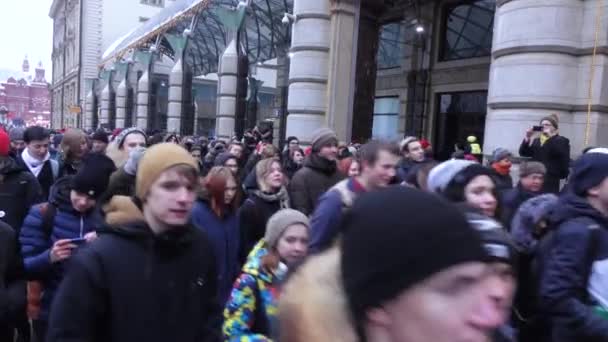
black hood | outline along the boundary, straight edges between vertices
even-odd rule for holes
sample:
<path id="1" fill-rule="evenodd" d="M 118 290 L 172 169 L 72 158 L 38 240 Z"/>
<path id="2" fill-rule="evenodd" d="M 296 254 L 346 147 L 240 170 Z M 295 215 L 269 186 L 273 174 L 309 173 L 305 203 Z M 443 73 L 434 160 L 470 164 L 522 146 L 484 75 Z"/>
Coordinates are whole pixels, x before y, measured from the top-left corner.
<path id="1" fill-rule="evenodd" d="M 113 226 L 106 225 L 98 232 L 101 234 L 115 235 L 124 239 L 132 240 L 146 245 L 160 251 L 179 251 L 182 246 L 187 246 L 193 242 L 196 234 L 195 228 L 190 225 L 182 227 L 177 227 L 170 231 L 157 235 L 152 232 L 146 222 L 140 220 L 121 225 Z"/>
<path id="2" fill-rule="evenodd" d="M 608 219 L 597 210 L 590 205 L 586 199 L 573 194 L 574 193 L 566 193 L 561 196 L 557 205 L 556 210 L 553 211 L 550 217 L 551 224 L 559 224 L 565 221 L 578 217 L 588 217 L 603 225 L 608 227 Z"/>
<path id="3" fill-rule="evenodd" d="M 22 166 L 21 166 L 13 159 L 9 157 L 2 157 L 4 158 L 0 158 L 0 174 L 5 175 L 7 175 L 15 173 L 19 173 L 23 171 L 25 171 Z"/>
<path id="4" fill-rule="evenodd" d="M 49 202 L 56 206 L 56 207 L 65 211 L 75 212 L 72 206 L 70 196 L 71 188 L 72 176 L 66 176 L 56 181 L 51 187 L 49 193 Z"/>
<path id="5" fill-rule="evenodd" d="M 307 157 L 304 163 L 304 166 L 318 171 L 328 175 L 334 174 L 337 170 L 337 166 L 336 161 L 331 161 L 325 158 L 321 157 L 314 153 Z"/>

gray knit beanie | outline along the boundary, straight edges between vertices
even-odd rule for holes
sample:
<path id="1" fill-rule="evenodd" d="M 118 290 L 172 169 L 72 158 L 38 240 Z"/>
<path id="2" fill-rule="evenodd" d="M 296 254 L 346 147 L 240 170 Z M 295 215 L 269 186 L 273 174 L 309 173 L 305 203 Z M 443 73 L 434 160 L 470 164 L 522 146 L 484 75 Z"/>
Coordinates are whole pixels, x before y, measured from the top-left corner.
<path id="1" fill-rule="evenodd" d="M 539 174 L 546 175 L 547 171 L 545 165 L 540 162 L 533 161 L 529 161 L 520 164 L 519 171 L 520 178 L 523 178 L 533 174 Z"/>
<path id="2" fill-rule="evenodd" d="M 296 224 L 303 224 L 310 232 L 310 222 L 307 216 L 297 210 L 291 209 L 282 209 L 274 214 L 269 220 L 267 224 L 264 240 L 271 248 L 276 246 L 280 238 L 287 228 Z"/>
<path id="3" fill-rule="evenodd" d="M 439 193 L 443 192 L 447 186 L 451 181 L 459 172 L 463 170 L 469 166 L 477 164 L 475 162 L 467 160 L 454 159 L 442 163 L 432 169 L 427 180 L 427 187 L 430 192 Z"/>
<path id="4" fill-rule="evenodd" d="M 132 127 L 122 130 L 121 132 L 116 138 L 115 140 L 117 144 L 119 149 L 122 148 L 125 140 L 128 135 L 134 133 L 138 133 L 142 135 L 146 140 L 147 142 L 147 136 L 145 132 L 143 130 L 136 127 Z"/>
<path id="5" fill-rule="evenodd" d="M 508 150 L 504 148 L 498 147 L 500 148 L 497 148 L 493 151 L 491 159 L 489 160 L 490 164 L 498 162 L 508 157 L 512 156 L 512 153 Z"/>
<path id="6" fill-rule="evenodd" d="M 322 147 L 332 144 L 338 145 L 338 140 L 337 136 L 335 132 L 328 128 L 321 128 L 312 133 L 312 138 L 311 143 L 313 152 L 317 152 L 321 150 Z"/>
<path id="7" fill-rule="evenodd" d="M 20 127 L 15 127 L 11 129 L 9 134 L 10 140 L 11 141 L 16 141 L 20 140 L 23 141 L 24 139 L 24 135 L 25 129 Z"/>
<path id="8" fill-rule="evenodd" d="M 138 148 L 131 150 L 129 154 L 129 157 L 124 167 L 125 172 L 130 175 L 135 176 L 137 172 L 137 168 L 140 160 L 142 156 L 143 156 L 146 149 L 142 147 L 138 147 Z"/>

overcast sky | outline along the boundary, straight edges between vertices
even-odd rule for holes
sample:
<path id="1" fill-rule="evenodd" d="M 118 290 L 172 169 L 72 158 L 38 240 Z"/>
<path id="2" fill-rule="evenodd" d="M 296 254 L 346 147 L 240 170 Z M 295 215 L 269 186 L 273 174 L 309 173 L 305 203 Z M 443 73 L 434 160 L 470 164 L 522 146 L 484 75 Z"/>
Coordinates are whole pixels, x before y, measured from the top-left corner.
<path id="1" fill-rule="evenodd" d="M 53 0 L 0 0 L 0 13 L 2 13 L 2 18 L 0 21 L 0 69 L 11 69 L 20 70 L 23 59 L 28 54 L 31 67 L 35 67 L 39 61 L 42 61 L 47 71 L 47 76 L 51 73 L 52 34 L 53 23 L 48 14 Z"/>

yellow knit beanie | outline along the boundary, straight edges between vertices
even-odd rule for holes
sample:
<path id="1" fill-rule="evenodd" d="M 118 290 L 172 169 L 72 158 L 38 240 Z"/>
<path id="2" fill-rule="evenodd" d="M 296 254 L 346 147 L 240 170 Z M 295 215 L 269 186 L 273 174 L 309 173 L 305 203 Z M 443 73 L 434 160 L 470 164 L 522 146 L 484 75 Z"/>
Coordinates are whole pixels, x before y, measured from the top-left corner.
<path id="1" fill-rule="evenodd" d="M 191 166 L 198 171 L 198 164 L 184 148 L 174 143 L 160 143 L 148 148 L 141 159 L 138 166 L 136 177 L 136 195 L 140 200 L 144 200 L 151 186 L 160 176 L 166 169 L 179 165 L 187 165 Z"/>

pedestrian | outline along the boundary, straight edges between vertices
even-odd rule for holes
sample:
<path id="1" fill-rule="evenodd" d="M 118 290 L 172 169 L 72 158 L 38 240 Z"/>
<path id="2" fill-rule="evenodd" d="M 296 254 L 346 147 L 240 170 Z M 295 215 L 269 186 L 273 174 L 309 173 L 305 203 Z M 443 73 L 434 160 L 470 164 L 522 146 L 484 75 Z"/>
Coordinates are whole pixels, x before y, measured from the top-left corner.
<path id="1" fill-rule="evenodd" d="M 135 127 L 123 129 L 116 137 L 112 143 L 108 146 L 106 154 L 113 160 L 117 169 L 119 169 L 125 165 L 129 157 L 131 150 L 139 148 L 147 148 L 147 136 L 143 130 Z"/>
<path id="2" fill-rule="evenodd" d="M 236 140 L 232 140 L 230 144 L 227 149 L 227 152 L 236 157 L 239 164 L 239 166 L 244 165 L 243 155 L 244 151 L 244 149 L 243 144 Z"/>
<path id="3" fill-rule="evenodd" d="M 204 169 L 201 173 L 204 177 L 208 172 L 215 164 L 215 160 L 219 154 L 224 153 L 226 149 L 225 143 L 221 140 L 217 140 L 210 143 L 210 148 L 208 152 L 205 156 L 203 161 Z"/>
<path id="4" fill-rule="evenodd" d="M 61 151 L 59 159 L 60 176 L 75 175 L 81 167 L 84 158 L 88 150 L 87 145 L 86 136 L 83 131 L 76 129 L 68 129 L 65 133 L 61 145 Z"/>
<path id="5" fill-rule="evenodd" d="M 488 258 L 486 262 L 489 267 L 485 279 L 487 286 L 495 302 L 501 316 L 501 321 L 506 322 L 496 330 L 492 339 L 493 342 L 513 342 L 517 341 L 514 327 L 510 321 L 517 282 L 518 257 L 514 242 L 500 223 L 495 220 L 468 208 L 464 208 L 465 215 L 470 225 L 477 230 L 481 238 L 484 248 L 488 254 Z"/>
<path id="6" fill-rule="evenodd" d="M 299 140 L 296 136 L 291 136 L 286 139 L 286 141 L 282 155 L 282 159 L 283 161 L 293 152 L 297 150 L 301 150 Z"/>
<path id="7" fill-rule="evenodd" d="M 483 214 L 491 218 L 501 217 L 498 205 L 498 195 L 495 184 L 491 176 L 491 171 L 487 168 L 474 161 L 460 160 L 450 160 L 440 164 L 431 170 L 427 182 L 427 186 L 430 192 L 436 193 L 448 200 L 455 203 L 465 203 L 472 208 L 478 210 Z"/>
<path id="8" fill-rule="evenodd" d="M 338 140 L 335 132 L 327 128 L 320 128 L 312 134 L 312 153 L 305 159 L 304 166 L 293 176 L 289 189 L 293 204 L 293 208 L 300 211 L 306 215 L 311 215 L 316 207 L 319 197 L 340 181 L 344 177 L 337 171 L 337 152 Z"/>
<path id="9" fill-rule="evenodd" d="M 33 174 L 18 164 L 15 160 L 10 157 L 10 148 L 9 137 L 4 131 L 0 130 L 0 221 L 7 224 L 18 234 L 20 230 L 24 219 L 30 207 L 35 204 L 43 200 L 41 188 Z"/>
<path id="10" fill-rule="evenodd" d="M 102 203 L 106 203 L 108 201 L 114 196 L 119 195 L 131 197 L 131 196 L 135 196 L 136 180 L 137 169 L 140 161 L 146 150 L 144 147 L 137 147 L 129 152 L 129 158 L 124 166 L 113 172 L 110 178 L 108 188 L 104 194 Z"/>
<path id="11" fill-rule="evenodd" d="M 27 128 L 24 134 L 24 139 L 26 146 L 17 162 L 23 169 L 28 170 L 36 177 L 41 188 L 42 193 L 42 197 L 45 201 L 49 198 L 50 188 L 55 181 L 59 178 L 60 170 L 59 164 L 56 160 L 52 160 L 49 151 L 49 141 L 50 135 L 48 131 L 42 127 L 36 126 L 32 126 Z"/>
<path id="12" fill-rule="evenodd" d="M 283 168 L 288 178 L 288 179 L 292 179 L 296 172 L 302 168 L 304 159 L 304 153 L 300 148 L 295 150 L 287 150 L 288 154 L 283 160 Z"/>
<path id="13" fill-rule="evenodd" d="M 559 200 L 555 194 L 543 194 L 531 198 L 521 204 L 512 221 L 510 232 L 518 252 L 518 280 L 517 291 L 514 305 L 516 312 L 514 316 L 516 327 L 518 331 L 519 342 L 530 342 L 543 341 L 547 334 L 547 328 L 542 324 L 543 310 L 539 305 L 538 289 L 541 271 L 539 262 L 540 256 L 541 244 L 550 243 L 549 239 L 545 239 L 552 231 L 551 217 L 554 213 Z"/>
<path id="14" fill-rule="evenodd" d="M 476 136 L 472 135 L 471 135 L 467 137 L 467 143 L 464 150 L 466 155 L 469 155 L 473 157 L 475 161 L 481 163 L 483 156 L 483 154 L 481 146 L 478 141 Z"/>
<path id="15" fill-rule="evenodd" d="M 25 317 L 26 299 L 26 286 L 25 277 L 23 273 L 23 263 L 18 248 L 17 235 L 14 229 L 4 222 L 0 221 L 0 307 L 0 341 L 15 341 L 15 330 L 23 325 Z M 30 336 L 21 336 L 22 331 L 19 331 L 20 337 L 23 340 Z"/>
<path id="16" fill-rule="evenodd" d="M 311 218 L 311 243 L 310 248 L 312 253 L 319 253 L 332 245 L 340 233 L 339 228 L 345 212 L 349 211 L 358 197 L 363 193 L 380 189 L 388 186 L 396 175 L 396 170 L 399 159 L 399 147 L 395 144 L 378 141 L 372 141 L 362 146 L 358 154 L 362 165 L 361 172 L 358 176 L 342 180 L 320 197 L 319 202 Z"/>
<path id="17" fill-rule="evenodd" d="M 107 147 L 109 143 L 108 136 L 108 135 L 104 130 L 100 129 L 100 130 L 95 131 L 91 138 L 92 142 L 92 147 L 91 151 L 94 153 L 105 153 Z"/>
<path id="18" fill-rule="evenodd" d="M 359 160 L 355 157 L 348 157 L 343 159 L 338 162 L 338 169 L 340 173 L 346 177 L 355 177 L 359 175 L 361 171 L 361 164 Z"/>
<path id="19" fill-rule="evenodd" d="M 15 127 L 10 130 L 9 135 L 10 140 L 11 156 L 14 158 L 18 156 L 22 153 L 25 148 L 26 144 L 24 138 L 25 128 L 21 127 Z"/>
<path id="20" fill-rule="evenodd" d="M 197 163 L 199 167 L 199 171 L 203 169 L 203 159 L 202 161 L 203 153 L 202 155 L 203 150 L 201 146 L 199 145 L 195 145 L 191 148 L 190 153 L 193 158 L 194 158 Z"/>
<path id="21" fill-rule="evenodd" d="M 192 214 L 192 222 L 194 226 L 204 231 L 209 238 L 217 260 L 219 303 L 223 306 L 228 299 L 233 284 L 239 273 L 240 265 L 238 258 L 239 252 L 239 223 L 237 213 L 240 202 L 237 179 L 227 167 L 213 167 L 203 181 L 203 187 L 194 206 Z"/>
<path id="22" fill-rule="evenodd" d="M 547 237 L 551 243 L 541 247 L 539 262 L 541 266 L 539 300 L 548 325 L 545 335 L 547 341 L 601 341 L 608 340 L 608 319 L 606 319 L 606 303 L 608 303 L 608 292 L 605 265 L 608 255 L 608 154 L 593 152 L 592 150 L 574 162 L 569 191 L 561 196 L 550 220 L 554 230 L 552 235 Z"/>
<path id="23" fill-rule="evenodd" d="M 504 193 L 501 200 L 502 208 L 502 218 L 501 220 L 507 229 L 511 229 L 511 222 L 520 205 L 531 198 L 542 194 L 542 191 L 546 169 L 543 163 L 531 161 L 520 163 L 519 170 L 519 181 L 516 187 Z"/>
<path id="24" fill-rule="evenodd" d="M 164 142 L 168 142 L 171 143 L 180 144 L 180 139 L 178 135 L 173 133 L 167 133 L 164 137 Z"/>
<path id="25" fill-rule="evenodd" d="M 257 188 L 251 190 L 248 197 L 243 204 L 239 211 L 240 237 L 240 245 L 239 259 L 242 264 L 254 246 L 264 235 L 267 222 L 272 215 L 281 209 L 290 208 L 290 199 L 285 186 L 286 182 L 286 178 L 282 170 L 278 159 L 268 158 L 259 162 L 256 167 L 256 180 Z"/>
<path id="26" fill-rule="evenodd" d="M 408 178 L 411 171 L 416 165 L 421 164 L 426 162 L 425 152 L 419 139 L 415 137 L 410 136 L 402 140 L 400 144 L 400 153 L 402 158 L 398 166 L 397 173 L 397 182 L 399 183 L 404 182 Z"/>
<path id="27" fill-rule="evenodd" d="M 570 161 L 570 143 L 568 139 L 560 135 L 557 115 L 553 114 L 541 119 L 540 126 L 536 126 L 527 130 L 525 137 L 520 146 L 519 153 L 521 157 L 529 157 L 533 160 L 543 163 L 547 170 L 544 184 L 543 191 L 558 194 L 560 189 L 560 180 L 568 177 Z"/>
<path id="28" fill-rule="evenodd" d="M 24 221 L 19 237 L 26 275 L 31 280 L 40 281 L 44 292 L 41 299 L 40 312 L 34 323 L 35 335 L 44 342 L 46 334 L 51 305 L 57 289 L 63 277 L 63 271 L 69 259 L 77 252 L 81 245 L 94 240 L 96 236 L 95 230 L 101 227 L 103 220 L 94 209 L 96 201 L 106 188 L 108 183 L 109 173 L 105 169 L 98 166 L 96 162 L 107 156 L 98 155 L 86 162 L 76 175 L 63 177 L 53 185 L 49 201 L 32 207 Z"/>
<path id="29" fill-rule="evenodd" d="M 289 271 L 296 267 L 307 255 L 309 232 L 310 227 L 308 218 L 298 211 L 291 209 L 283 209 L 274 214 L 268 222 L 263 239 L 258 242 L 249 256 L 240 276 L 236 281 L 229 300 L 224 311 L 225 320 L 223 330 L 225 341 L 271 341 L 276 334 L 273 330 L 277 323 L 276 321 L 279 292 L 279 288 Z"/>
<path id="30" fill-rule="evenodd" d="M 107 227 L 96 241 L 76 255 L 57 294 L 49 327 L 49 342 L 70 340 L 127 342 L 136 341 L 176 341 L 187 342 L 220 340 L 220 308 L 217 304 L 217 282 L 216 261 L 210 242 L 204 233 L 189 224 L 191 211 L 195 200 L 198 175 L 197 165 L 187 151 L 177 144 L 161 143 L 148 148 L 137 169 L 136 198 L 116 196 L 103 208 Z"/>
<path id="31" fill-rule="evenodd" d="M 513 189 L 513 180 L 510 174 L 511 169 L 512 165 L 512 154 L 507 149 L 501 148 L 496 148 L 493 152 L 491 157 L 489 160 L 489 164 L 492 171 L 492 177 L 496 185 L 497 191 L 501 194 L 509 190 Z"/>
<path id="32" fill-rule="evenodd" d="M 277 148 L 273 145 L 268 143 L 260 142 L 254 151 L 249 157 L 245 166 L 243 170 L 242 176 L 245 183 L 247 178 L 252 177 L 255 179 L 255 168 L 259 161 L 269 158 L 277 158 L 279 157 Z"/>
<path id="33" fill-rule="evenodd" d="M 240 174 L 239 169 L 238 157 L 229 152 L 225 152 L 218 155 L 215 160 L 214 166 L 222 166 L 228 168 L 232 172 L 235 177 L 239 178 Z"/>
<path id="34" fill-rule="evenodd" d="M 458 209 L 435 196 L 400 186 L 363 194 L 345 217 L 341 229 L 343 233 L 341 244 L 332 248 L 338 249 L 338 270 L 339 282 L 320 282 L 317 272 L 304 273 L 308 265 L 308 261 L 294 274 L 285 286 L 280 308 L 280 325 L 281 341 L 295 342 L 306 341 L 329 341 L 408 342 L 429 341 L 442 342 L 465 341 L 485 342 L 489 340 L 495 329 L 504 323 L 502 309 L 495 299 L 487 277 L 490 267 L 487 263 L 488 258 L 479 236 Z M 345 310 L 352 330 L 345 329 L 344 318 L 338 319 L 338 327 L 344 334 L 337 334 L 328 319 L 335 316 L 336 310 Z M 302 289 L 303 285 L 316 286 L 315 291 Z M 322 258 L 335 252 L 331 249 L 318 257 Z M 341 301 L 335 293 L 342 293 L 345 300 Z M 306 274 L 312 275 L 313 279 L 305 279 Z M 334 340 L 327 336 L 341 337 Z"/>

